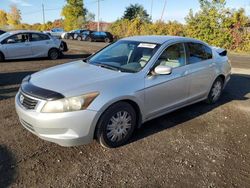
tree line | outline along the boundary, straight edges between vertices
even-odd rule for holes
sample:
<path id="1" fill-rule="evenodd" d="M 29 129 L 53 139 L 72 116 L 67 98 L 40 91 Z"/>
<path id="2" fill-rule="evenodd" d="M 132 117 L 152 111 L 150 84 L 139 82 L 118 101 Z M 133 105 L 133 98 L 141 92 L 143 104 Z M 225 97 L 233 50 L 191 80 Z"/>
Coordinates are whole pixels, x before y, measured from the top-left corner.
<path id="1" fill-rule="evenodd" d="M 236 51 L 243 51 L 250 52 L 250 19 L 246 14 L 244 8 L 236 9 L 231 9 L 226 7 L 226 0 L 199 0 L 200 8 L 198 12 L 194 13 L 192 8 L 186 18 L 185 17 L 186 23 L 184 24 L 177 21 L 170 21 L 166 22 L 159 20 L 152 23 L 152 19 L 142 5 L 137 4 L 131 5 L 126 8 L 122 17 L 116 21 L 112 23 L 108 30 L 118 38 L 121 38 L 134 35 L 170 35 L 185 36 L 200 39 L 212 45 Z M 16 6 L 12 5 L 10 8 L 10 12 L 7 13 L 0 9 L 0 26 L 1 28 L 7 25 L 14 29 L 19 29 L 48 30 L 54 27 L 62 27 L 67 31 L 82 28 L 86 28 L 87 23 L 94 20 L 95 15 L 84 8 L 84 0 L 66 0 L 66 4 L 63 8 L 61 12 L 63 19 L 59 19 L 52 22 L 48 21 L 45 25 L 39 23 L 31 25 L 21 23 L 21 13 Z"/>

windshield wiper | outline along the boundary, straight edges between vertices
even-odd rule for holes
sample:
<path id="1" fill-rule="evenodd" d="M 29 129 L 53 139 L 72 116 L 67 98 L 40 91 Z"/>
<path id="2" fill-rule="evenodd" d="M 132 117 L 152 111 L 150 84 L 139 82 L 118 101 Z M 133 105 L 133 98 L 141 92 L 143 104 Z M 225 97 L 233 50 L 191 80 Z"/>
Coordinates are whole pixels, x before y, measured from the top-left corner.
<path id="1" fill-rule="evenodd" d="M 120 69 L 118 67 L 106 64 L 101 64 L 95 63 L 94 65 L 104 68 L 111 69 L 111 70 L 120 71 Z"/>

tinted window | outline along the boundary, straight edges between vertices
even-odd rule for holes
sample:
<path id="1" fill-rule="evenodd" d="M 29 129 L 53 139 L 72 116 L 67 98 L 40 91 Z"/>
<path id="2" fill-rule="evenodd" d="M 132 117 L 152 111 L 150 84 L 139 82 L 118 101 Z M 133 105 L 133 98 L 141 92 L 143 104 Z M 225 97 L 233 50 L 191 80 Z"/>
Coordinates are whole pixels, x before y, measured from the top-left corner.
<path id="1" fill-rule="evenodd" d="M 31 36 L 30 41 L 36 41 L 49 40 L 50 39 L 47 35 L 41 34 L 32 33 Z"/>
<path id="2" fill-rule="evenodd" d="M 185 56 L 184 45 L 181 43 L 176 44 L 172 45 L 165 50 L 161 55 L 158 60 L 156 66 L 161 65 L 165 65 L 173 68 L 183 66 L 185 65 Z"/>
<path id="3" fill-rule="evenodd" d="M 203 61 L 209 59 L 213 58 L 212 57 L 212 53 L 211 49 L 206 46 L 202 44 L 196 43 L 187 43 L 188 51 L 187 57 L 187 61 L 190 65 L 191 64 Z"/>
<path id="4" fill-rule="evenodd" d="M 101 37 L 102 36 L 106 36 L 107 34 L 104 32 L 100 32 Z"/>
<path id="5" fill-rule="evenodd" d="M 98 36 L 100 35 L 100 32 L 93 32 L 93 35 Z"/>
<path id="6" fill-rule="evenodd" d="M 203 46 L 204 50 L 206 54 L 207 59 L 212 59 L 212 51 L 209 47 L 205 46 Z"/>

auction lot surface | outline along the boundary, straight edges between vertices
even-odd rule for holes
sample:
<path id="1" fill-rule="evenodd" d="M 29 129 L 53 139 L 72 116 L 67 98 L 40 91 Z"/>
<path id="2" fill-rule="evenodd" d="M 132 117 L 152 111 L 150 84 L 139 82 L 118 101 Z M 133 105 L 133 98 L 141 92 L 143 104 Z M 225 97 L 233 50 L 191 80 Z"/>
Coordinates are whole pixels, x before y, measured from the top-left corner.
<path id="1" fill-rule="evenodd" d="M 211 106 L 202 102 L 185 108 L 146 123 L 138 130 L 129 144 L 116 149 L 105 149 L 95 142 L 88 145 L 66 148 L 41 140 L 24 129 L 19 123 L 14 107 L 14 96 L 23 77 L 41 69 L 83 58 L 84 54 L 93 53 L 106 44 L 100 43 L 93 43 L 73 41 L 68 41 L 70 51 L 61 59 L 54 61 L 42 59 L 11 61 L 0 63 L 0 187 L 112 187 L 250 187 L 250 56 L 232 55 L 230 57 L 235 72 L 225 90 L 219 103 Z"/>

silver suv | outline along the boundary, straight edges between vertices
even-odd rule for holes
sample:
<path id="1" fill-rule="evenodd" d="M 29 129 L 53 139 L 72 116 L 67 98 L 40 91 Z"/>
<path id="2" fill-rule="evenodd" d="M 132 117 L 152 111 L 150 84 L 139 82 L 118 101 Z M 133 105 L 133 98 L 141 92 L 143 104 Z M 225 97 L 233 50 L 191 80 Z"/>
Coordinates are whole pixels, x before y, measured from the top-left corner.
<path id="1" fill-rule="evenodd" d="M 54 60 L 58 58 L 63 51 L 67 51 L 67 47 L 65 42 L 63 42 L 44 33 L 33 31 L 11 31 L 0 35 L 0 62 L 5 60 L 12 59 L 34 58 L 43 57 L 49 57 L 49 58 Z"/>
<path id="2" fill-rule="evenodd" d="M 135 129 L 145 122 L 152 119 L 185 106 L 204 100 L 208 103 L 215 103 L 219 98 L 223 89 L 230 78 L 231 67 L 228 61 L 225 50 L 214 48 L 198 40 L 182 37 L 160 36 L 141 36 L 122 39 L 108 46 L 87 59 L 66 64 L 38 72 L 24 79 L 15 100 L 17 113 L 23 126 L 27 129 L 41 138 L 65 146 L 71 146 L 88 143 L 95 138 L 105 147 L 116 147 L 125 144 L 133 133 Z"/>

